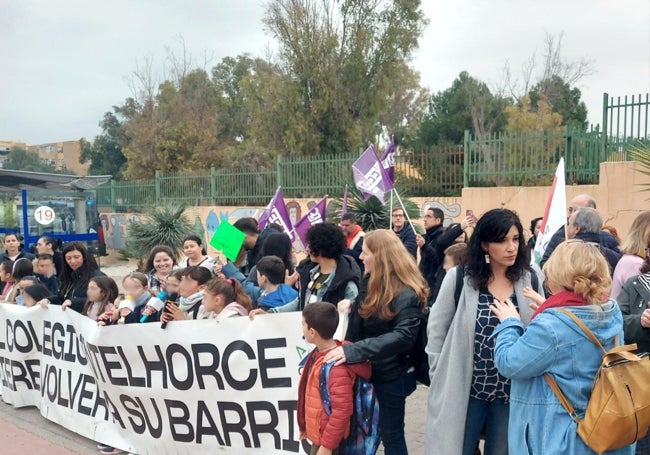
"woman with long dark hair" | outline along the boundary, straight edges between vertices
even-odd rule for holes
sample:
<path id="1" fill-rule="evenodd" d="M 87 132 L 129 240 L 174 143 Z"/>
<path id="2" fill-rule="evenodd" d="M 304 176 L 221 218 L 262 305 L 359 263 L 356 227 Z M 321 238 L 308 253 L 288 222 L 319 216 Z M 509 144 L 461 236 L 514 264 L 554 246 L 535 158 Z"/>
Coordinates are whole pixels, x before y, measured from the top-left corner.
<path id="1" fill-rule="evenodd" d="M 367 276 L 365 298 L 352 306 L 346 339 L 353 343 L 337 347 L 326 353 L 325 362 L 348 363 L 352 364 L 370 360 L 372 364 L 371 381 L 375 388 L 380 409 L 379 418 L 379 431 L 386 455 L 404 455 L 408 453 L 404 433 L 405 399 L 416 389 L 416 376 L 411 356 L 416 341 L 421 321 L 421 314 L 426 305 L 428 290 L 427 283 L 403 243 L 393 231 L 382 229 L 367 233 L 363 244 L 361 256 Z"/>
<path id="2" fill-rule="evenodd" d="M 529 322 L 532 312 L 523 289 L 531 286 L 530 256 L 524 240 L 522 225 L 516 213 L 507 209 L 494 209 L 485 213 L 478 221 L 469 242 L 462 289 L 456 302 L 456 278 L 459 268 L 453 268 L 447 273 L 436 301 L 431 308 L 427 327 L 428 341 L 426 350 L 428 355 L 431 381 L 429 392 L 426 443 L 426 452 L 447 455 L 473 455 L 482 429 L 486 427 L 485 455 L 508 454 L 509 381 L 499 374 L 494 364 L 494 341 L 491 336 L 499 321 L 489 308 L 495 300 L 504 301 L 509 298 L 517 308 L 525 325 Z"/>
<path id="3" fill-rule="evenodd" d="M 62 253 L 64 260 L 64 264 L 62 272 L 59 278 L 59 293 L 50 297 L 38 303 L 54 304 L 59 305 L 69 301 L 68 306 L 75 311 L 81 313 L 87 300 L 87 289 L 90 278 L 98 276 L 106 276 L 100 270 L 93 255 L 88 250 L 82 242 L 69 242 L 63 248 Z"/>
<path id="4" fill-rule="evenodd" d="M 176 266 L 176 258 L 172 249 L 164 245 L 158 245 L 153 247 L 145 264 L 144 270 L 148 278 L 149 289 L 152 293 L 156 294 L 165 288 L 167 278 Z"/>

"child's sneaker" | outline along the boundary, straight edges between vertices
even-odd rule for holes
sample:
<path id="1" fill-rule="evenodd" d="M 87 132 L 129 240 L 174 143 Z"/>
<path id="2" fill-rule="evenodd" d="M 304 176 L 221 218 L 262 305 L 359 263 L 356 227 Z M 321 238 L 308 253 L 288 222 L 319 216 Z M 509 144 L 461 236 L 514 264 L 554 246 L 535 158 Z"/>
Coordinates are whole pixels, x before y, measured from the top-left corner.
<path id="1" fill-rule="evenodd" d="M 120 449 L 107 446 L 106 446 L 104 450 L 100 450 L 100 453 L 103 455 L 109 455 L 122 454 L 126 452 Z"/>

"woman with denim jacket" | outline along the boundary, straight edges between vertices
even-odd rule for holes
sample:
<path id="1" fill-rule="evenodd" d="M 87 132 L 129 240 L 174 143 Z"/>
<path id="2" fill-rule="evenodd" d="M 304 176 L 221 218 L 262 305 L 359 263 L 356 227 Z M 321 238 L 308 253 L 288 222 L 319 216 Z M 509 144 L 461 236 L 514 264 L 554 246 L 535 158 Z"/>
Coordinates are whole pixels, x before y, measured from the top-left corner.
<path id="1" fill-rule="evenodd" d="M 572 312 L 592 331 L 606 350 L 613 349 L 616 335 L 623 341 L 623 319 L 618 305 L 607 297 L 611 284 L 608 263 L 595 245 L 576 241 L 566 241 L 558 246 L 544 266 L 547 289 L 553 294 L 542 303 L 532 316 L 530 324 L 524 329 L 516 308 L 507 300 L 494 302 L 492 309 L 501 322 L 496 330 L 495 363 L 500 373 L 511 379 L 511 400 L 508 441 L 510 454 L 595 454 L 578 436 L 576 423 L 563 407 L 543 376 L 549 372 L 579 415 L 583 419 L 596 374 L 601 364 L 602 352 L 570 317 L 558 310 L 563 308 Z M 608 453 L 609 454 L 634 454 L 634 444 Z"/>

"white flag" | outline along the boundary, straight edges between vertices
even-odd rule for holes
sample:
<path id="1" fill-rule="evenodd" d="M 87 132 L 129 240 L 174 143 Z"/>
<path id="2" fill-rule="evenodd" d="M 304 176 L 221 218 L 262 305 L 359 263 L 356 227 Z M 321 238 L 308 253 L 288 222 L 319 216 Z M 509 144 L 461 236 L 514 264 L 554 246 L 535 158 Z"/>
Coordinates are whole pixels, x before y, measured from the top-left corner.
<path id="1" fill-rule="evenodd" d="M 564 159 L 560 158 L 556 171 L 548 200 L 546 205 L 541 228 L 536 241 L 534 252 L 534 263 L 539 264 L 549 243 L 551 238 L 555 232 L 566 224 L 566 187 L 565 182 Z"/>

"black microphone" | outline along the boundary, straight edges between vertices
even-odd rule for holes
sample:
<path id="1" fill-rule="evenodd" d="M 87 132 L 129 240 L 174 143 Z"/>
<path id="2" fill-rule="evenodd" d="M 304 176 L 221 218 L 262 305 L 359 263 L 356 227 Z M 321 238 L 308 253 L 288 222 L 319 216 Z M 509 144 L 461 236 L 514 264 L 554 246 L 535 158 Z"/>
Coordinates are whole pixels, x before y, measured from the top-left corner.
<path id="1" fill-rule="evenodd" d="M 179 298 L 177 293 L 171 293 L 165 301 L 165 303 L 163 311 L 164 314 L 169 314 L 169 312 L 167 308 L 167 304 L 170 303 L 174 304 L 174 305 L 178 306 L 178 303 L 175 301 Z M 165 329 L 167 325 L 167 321 L 163 321 L 161 324 L 161 329 Z"/>

